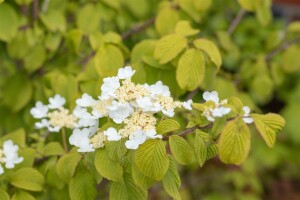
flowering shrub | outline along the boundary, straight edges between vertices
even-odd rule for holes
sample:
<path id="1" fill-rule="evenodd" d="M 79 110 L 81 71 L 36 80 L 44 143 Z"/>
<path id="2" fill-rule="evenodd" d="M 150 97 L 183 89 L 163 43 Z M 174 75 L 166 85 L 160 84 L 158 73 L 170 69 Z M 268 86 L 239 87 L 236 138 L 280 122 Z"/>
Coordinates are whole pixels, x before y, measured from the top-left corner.
<path id="1" fill-rule="evenodd" d="M 285 120 L 278 114 L 283 103 L 288 106 L 283 113 L 291 122 L 286 127 L 297 142 L 298 120 L 298 87 L 292 85 L 298 82 L 299 63 L 296 56 L 299 50 L 299 22 L 293 22 L 285 30 L 279 21 L 272 22 L 270 0 L 240 0 L 231 2 L 206 0 L 187 0 L 165 1 L 144 0 L 82 1 L 54 0 L 48 1 L 28 0 L 0 1 L 0 155 L 0 199 L 69 199 L 74 200 L 107 199 L 117 200 L 148 199 L 198 199 L 200 194 L 207 195 L 212 192 L 219 195 L 215 198 L 241 199 L 261 196 L 263 186 L 260 179 L 264 169 L 289 163 L 281 160 L 289 157 L 290 141 L 281 135 L 278 149 L 268 150 L 265 146 L 274 147 L 278 134 L 285 126 Z M 205 180 L 212 180 L 216 187 L 202 183 L 202 175 Z M 289 174 L 298 168 L 291 164 Z M 205 174 L 214 175 L 207 178 Z"/>

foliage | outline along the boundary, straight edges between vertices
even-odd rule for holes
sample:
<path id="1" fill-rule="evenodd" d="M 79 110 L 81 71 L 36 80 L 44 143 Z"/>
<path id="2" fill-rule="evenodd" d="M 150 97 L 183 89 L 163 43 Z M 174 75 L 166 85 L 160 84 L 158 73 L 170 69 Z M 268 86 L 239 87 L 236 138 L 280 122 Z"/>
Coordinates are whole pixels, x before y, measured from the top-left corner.
<path id="1" fill-rule="evenodd" d="M 196 199 L 202 195 L 208 199 L 257 198 L 261 197 L 266 180 L 259 175 L 272 177 L 269 172 L 277 168 L 279 176 L 299 177 L 300 162 L 296 153 L 300 139 L 298 132 L 300 88 L 299 76 L 300 64 L 297 56 L 299 52 L 299 22 L 290 23 L 286 28 L 280 20 L 272 17 L 271 0 L 239 0 L 235 1 L 205 0 L 178 0 L 170 1 L 146 0 L 80 1 L 54 0 L 48 1 L 26 0 L 0 1 L 0 127 L 1 131 L 0 146 L 4 141 L 11 140 L 19 146 L 19 154 L 25 160 L 0 175 L 0 199 L 79 199 L 148 199 L 158 187 L 160 198 L 170 196 L 175 199 Z M 46 102 L 49 97 L 59 94 L 67 99 L 67 109 L 74 110 L 77 100 L 85 92 L 97 98 L 104 78 L 117 75 L 119 68 L 129 64 L 136 71 L 132 82 L 153 84 L 159 80 L 168 85 L 174 98 L 184 101 L 193 98 L 193 111 L 180 110 L 173 118 L 164 118 L 160 113 L 154 116 L 160 120 L 156 126 L 156 132 L 163 138 L 149 139 L 135 150 L 126 149 L 125 140 L 107 142 L 104 147 L 88 153 L 78 153 L 77 149 L 64 142 L 72 134 L 71 130 L 61 130 L 57 133 L 34 129 L 34 121 L 29 113 L 36 101 Z M 103 131 L 110 127 L 121 128 L 107 118 L 100 118 L 98 127 Z M 223 102 L 212 98 L 207 100 L 203 92 L 216 90 Z M 217 176 L 212 183 L 194 185 L 206 178 Z M 285 130 L 278 138 L 279 142 L 275 145 L 277 135 L 285 125 L 285 120 L 279 114 L 280 111 L 287 122 Z M 232 165 L 222 165 L 220 159 L 223 163 L 239 165 L 238 170 L 231 170 Z M 249 106 L 254 112 L 263 114 L 247 113 L 245 106 Z M 261 141 L 274 148 L 269 151 Z M 201 175 L 192 172 L 201 167 Z M 222 109 L 231 110 L 219 116 Z M 281 169 L 290 168 L 283 173 Z M 244 192 L 248 188 L 251 192 Z"/>

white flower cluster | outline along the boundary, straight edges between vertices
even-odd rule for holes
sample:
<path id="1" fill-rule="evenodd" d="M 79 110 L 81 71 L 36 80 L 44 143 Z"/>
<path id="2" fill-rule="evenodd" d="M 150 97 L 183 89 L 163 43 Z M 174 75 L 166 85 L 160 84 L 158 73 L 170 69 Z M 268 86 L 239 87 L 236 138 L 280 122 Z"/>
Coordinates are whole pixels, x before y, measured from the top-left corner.
<path id="1" fill-rule="evenodd" d="M 14 145 L 12 141 L 13 140 L 6 140 L 3 144 L 3 149 L 0 149 L 0 175 L 4 173 L 4 168 L 3 170 L 2 164 L 4 164 L 7 169 L 9 169 L 14 168 L 15 164 L 21 163 L 23 161 L 23 157 L 18 157 L 18 152 L 17 154 L 18 149 L 18 145 Z"/>
<path id="2" fill-rule="evenodd" d="M 211 91 L 213 92 L 204 92 L 203 95 L 203 99 L 207 102 L 211 102 L 211 104 L 204 109 L 203 114 L 209 121 L 214 122 L 216 117 L 222 117 L 227 114 L 230 113 L 231 109 L 222 105 L 227 104 L 227 99 L 225 99 L 220 102 L 218 95 L 219 94 L 215 91 Z"/>
<path id="3" fill-rule="evenodd" d="M 155 126 L 156 122 L 155 114 L 160 112 L 169 117 L 173 117 L 175 108 L 183 107 L 186 109 L 191 110 L 192 101 L 182 102 L 174 101 L 170 93 L 169 88 L 159 81 L 152 85 L 144 84 L 134 84 L 131 79 L 135 72 L 130 66 L 119 69 L 117 76 L 104 78 L 101 88 L 101 94 L 98 99 L 94 99 L 87 94 L 83 94 L 81 98 L 76 101 L 77 106 L 75 114 L 80 124 L 83 129 L 75 129 L 72 135 L 69 139 L 70 144 L 79 147 L 79 152 L 85 152 L 94 151 L 94 149 L 103 147 L 107 141 L 117 141 L 123 138 L 128 138 L 125 144 L 128 149 L 137 149 L 139 145 L 144 143 L 147 139 L 162 138 L 162 135 L 157 135 Z M 98 125 L 95 125 L 98 119 L 103 117 L 109 117 L 117 124 L 122 124 L 123 126 L 119 131 L 112 127 L 103 132 L 97 129 Z"/>
<path id="4" fill-rule="evenodd" d="M 46 128 L 51 132 L 57 132 L 62 128 L 64 127 L 69 128 L 74 128 L 78 126 L 77 122 L 77 118 L 75 114 L 77 110 L 76 108 L 72 114 L 68 109 L 67 109 L 62 106 L 66 103 L 66 102 L 65 98 L 57 94 L 53 97 L 49 97 L 49 104 L 45 105 L 41 102 L 40 101 L 36 102 L 35 107 L 33 107 L 30 111 L 33 117 L 37 119 L 41 119 L 41 121 L 35 123 L 35 127 L 38 129 Z"/>
<path id="5" fill-rule="evenodd" d="M 225 99 L 221 101 L 219 99 L 218 94 L 216 91 L 208 92 L 207 91 L 203 93 L 203 99 L 207 102 L 209 102 L 204 111 L 203 110 L 203 114 L 207 119 L 209 121 L 214 122 L 216 117 L 222 117 L 231 112 L 231 108 L 224 106 L 228 103 L 227 99 Z M 250 124 L 253 123 L 253 119 L 250 116 L 250 108 L 247 106 L 245 106 L 242 108 L 244 113 L 243 117 L 243 121 L 246 123 Z"/>

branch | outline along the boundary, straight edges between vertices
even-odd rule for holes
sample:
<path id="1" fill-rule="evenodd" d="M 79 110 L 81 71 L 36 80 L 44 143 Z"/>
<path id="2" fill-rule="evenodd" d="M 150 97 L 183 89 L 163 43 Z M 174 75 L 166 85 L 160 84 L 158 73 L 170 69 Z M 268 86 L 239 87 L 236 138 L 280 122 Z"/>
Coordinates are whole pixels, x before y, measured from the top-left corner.
<path id="1" fill-rule="evenodd" d="M 227 31 L 227 32 L 230 36 L 235 30 L 238 25 L 239 24 L 246 13 L 246 11 L 245 10 L 241 8 L 238 13 L 233 20 L 232 20 L 230 25 Z"/>
<path id="2" fill-rule="evenodd" d="M 185 99 L 185 101 L 195 98 L 193 97 L 199 92 L 199 88 L 198 88 L 194 90 L 189 93 L 188 94 Z"/>
<path id="3" fill-rule="evenodd" d="M 34 0 L 33 3 L 33 19 L 34 21 L 38 19 L 39 15 L 39 4 L 38 0 Z"/>
<path id="4" fill-rule="evenodd" d="M 179 133 L 177 135 L 182 137 L 189 134 L 193 133 L 195 130 L 200 129 L 205 129 L 210 128 L 212 127 L 214 123 L 211 123 L 205 126 L 201 126 L 197 125 L 193 127 L 187 129 L 183 131 L 182 131 Z M 233 118 L 229 118 L 225 121 L 227 122 L 231 121 L 237 118 L 238 117 L 231 117 Z M 164 137 L 163 136 L 163 140 L 167 140 L 173 135 L 169 135 Z"/>
<path id="5" fill-rule="evenodd" d="M 291 46 L 292 45 L 300 41 L 300 37 L 295 37 L 297 38 L 294 38 L 286 42 L 282 43 L 283 44 L 279 46 L 268 53 L 265 57 L 265 61 L 267 62 L 269 61 L 275 56 L 281 52 L 285 50 Z"/>
<path id="6" fill-rule="evenodd" d="M 153 24 L 154 24 L 155 20 L 155 17 L 153 17 L 149 19 L 143 23 L 142 24 L 133 26 L 131 29 L 126 32 L 124 32 L 121 36 L 123 40 L 125 40 L 131 36 L 137 33 L 139 33 L 143 31 Z"/>

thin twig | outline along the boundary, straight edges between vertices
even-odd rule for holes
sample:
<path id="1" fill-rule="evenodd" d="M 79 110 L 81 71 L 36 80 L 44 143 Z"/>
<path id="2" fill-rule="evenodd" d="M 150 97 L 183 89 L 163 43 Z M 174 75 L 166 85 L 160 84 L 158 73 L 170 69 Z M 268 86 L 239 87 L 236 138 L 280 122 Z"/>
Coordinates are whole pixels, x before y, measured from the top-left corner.
<path id="1" fill-rule="evenodd" d="M 195 98 L 193 97 L 199 92 L 199 88 L 198 88 L 194 90 L 189 93 L 188 94 L 185 99 L 185 101 Z"/>
<path id="2" fill-rule="evenodd" d="M 66 137 L 65 129 L 63 127 L 62 129 L 62 133 L 63 145 L 65 152 L 68 152 L 68 148 L 67 144 Z"/>
<path id="3" fill-rule="evenodd" d="M 275 56 L 279 53 L 285 50 L 291 46 L 292 45 L 300 41 L 300 37 L 295 37 L 297 38 L 294 38 L 286 42 L 282 43 L 283 44 L 279 46 L 268 53 L 265 57 L 265 61 L 267 62 L 269 61 Z"/>
<path id="4" fill-rule="evenodd" d="M 149 19 L 143 23 L 138 25 L 133 26 L 131 29 L 126 32 L 124 32 L 121 36 L 123 40 L 125 40 L 131 36 L 138 33 L 143 31 L 153 24 L 154 24 L 155 20 L 155 17 L 153 17 Z"/>
<path id="5" fill-rule="evenodd" d="M 39 15 L 39 4 L 38 0 L 34 0 L 33 3 L 33 19 L 34 21 L 38 19 Z"/>
<path id="6" fill-rule="evenodd" d="M 245 10 L 241 8 L 238 13 L 233 20 L 232 20 L 230 25 L 227 31 L 228 34 L 230 35 L 234 32 L 236 28 L 243 18 L 246 13 L 246 11 Z"/>

